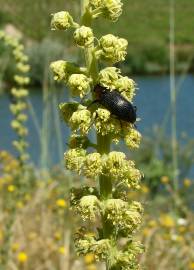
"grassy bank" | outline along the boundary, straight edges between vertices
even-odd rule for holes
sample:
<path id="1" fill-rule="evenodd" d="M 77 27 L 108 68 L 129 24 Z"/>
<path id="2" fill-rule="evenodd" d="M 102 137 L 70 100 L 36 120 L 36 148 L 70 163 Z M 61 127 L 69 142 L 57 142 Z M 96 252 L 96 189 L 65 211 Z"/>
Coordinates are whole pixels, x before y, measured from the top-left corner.
<path id="1" fill-rule="evenodd" d="M 124 68 L 126 73 L 141 74 L 156 74 L 167 73 L 169 70 L 169 1 L 165 0 L 149 0 L 143 1 L 139 0 L 135 1 L 129 0 L 125 0 L 123 15 L 117 24 L 112 25 L 108 23 L 105 24 L 96 20 L 97 36 L 108 33 L 110 31 L 129 40 L 128 55 Z M 39 52 L 38 46 L 42 47 L 45 39 L 48 40 L 45 52 L 47 58 L 53 58 L 48 55 L 48 51 L 56 50 L 56 44 L 52 47 L 52 38 L 53 34 L 49 29 L 50 14 L 51 10 L 55 12 L 61 9 L 65 9 L 69 10 L 73 13 L 75 18 L 78 17 L 78 9 L 79 1 L 71 1 L 65 2 L 61 0 L 54 1 L 48 1 L 44 0 L 40 2 L 32 2 L 28 0 L 22 1 L 17 1 L 9 0 L 1 5 L 0 22 L 2 26 L 8 23 L 12 23 L 16 28 L 20 30 L 28 44 L 31 58 L 33 63 L 36 55 L 32 56 L 31 51 Z M 179 73 L 185 70 L 190 72 L 194 72 L 194 62 L 193 58 L 194 52 L 194 37 L 193 33 L 194 19 L 194 4 L 192 0 L 179 0 L 175 2 L 175 41 L 176 51 L 176 71 Z M 64 37 L 58 37 L 58 42 L 63 45 L 64 41 L 67 46 L 72 43 L 71 36 L 64 35 Z M 70 51 L 65 50 L 71 59 L 75 59 L 75 53 L 70 49 Z M 41 66 L 42 66 L 42 58 L 39 57 Z M 37 78 L 33 78 L 33 73 L 32 78 L 37 83 Z M 39 44 L 33 45 L 35 41 Z M 55 41 L 57 36 L 55 31 Z M 38 59 L 36 59 L 36 66 Z"/>

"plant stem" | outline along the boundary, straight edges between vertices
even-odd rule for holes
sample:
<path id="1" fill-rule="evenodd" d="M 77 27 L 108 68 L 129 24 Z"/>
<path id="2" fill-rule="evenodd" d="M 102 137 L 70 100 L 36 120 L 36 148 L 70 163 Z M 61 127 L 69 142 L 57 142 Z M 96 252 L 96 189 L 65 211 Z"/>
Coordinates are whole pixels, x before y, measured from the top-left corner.
<path id="1" fill-rule="evenodd" d="M 173 181 L 174 191 L 177 192 L 178 190 L 178 170 L 177 149 L 177 144 L 176 123 L 176 95 L 175 74 L 175 27 L 174 6 L 174 0 L 170 0 L 170 84 L 171 104 L 171 108 L 172 116 L 171 120 L 172 138 L 172 152 L 173 172 Z"/>
<path id="2" fill-rule="evenodd" d="M 95 84 L 98 74 L 98 68 L 96 59 L 94 53 L 93 54 L 94 48 L 94 43 L 93 45 L 85 49 L 85 58 L 89 76 L 91 76 Z M 102 175 L 99 178 L 99 186 L 101 199 L 104 200 L 108 199 L 112 197 L 112 182 L 110 178 Z M 104 154 L 108 154 L 110 151 L 110 137 L 108 136 L 103 136 L 99 134 L 97 134 L 97 148 L 98 152 L 102 155 Z M 82 0 L 81 2 L 82 18 L 82 25 L 86 26 L 91 27 L 92 21 L 92 15 L 87 9 L 88 4 L 89 0 Z M 103 230 L 104 238 L 111 238 L 112 234 L 112 225 L 108 222 L 102 217 Z"/>

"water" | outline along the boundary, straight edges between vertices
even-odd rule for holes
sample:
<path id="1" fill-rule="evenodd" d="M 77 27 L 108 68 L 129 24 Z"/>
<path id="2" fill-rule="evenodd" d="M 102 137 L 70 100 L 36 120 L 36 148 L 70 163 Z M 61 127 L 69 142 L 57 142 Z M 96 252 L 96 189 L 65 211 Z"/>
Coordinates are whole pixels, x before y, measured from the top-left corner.
<path id="1" fill-rule="evenodd" d="M 160 126 L 164 125 L 167 134 L 170 134 L 170 128 L 169 113 L 170 100 L 169 77 L 165 76 L 155 77 L 150 76 L 146 77 L 136 77 L 134 78 L 138 85 L 139 90 L 137 92 L 134 102 L 138 109 L 138 117 L 142 118 L 138 125 L 138 129 L 144 134 L 151 132 L 153 126 L 156 125 Z M 181 85 L 180 89 L 178 89 L 177 104 L 177 131 L 179 138 L 182 133 L 186 133 L 190 139 L 194 137 L 194 76 L 187 75 Z M 10 123 L 12 116 L 9 110 L 9 96 L 5 94 L 0 97 L 0 149 L 8 150 L 14 153 L 11 143 L 15 137 L 14 133 L 10 127 Z M 37 164 L 41 164 L 41 152 L 40 141 L 32 117 L 29 116 L 28 126 L 29 130 L 29 134 L 28 138 L 30 145 L 30 153 L 33 161 Z M 52 159 L 51 162 L 54 163 L 58 162 L 62 157 L 63 149 L 59 150 L 60 147 L 57 144 L 56 129 L 52 124 L 51 126 L 50 143 L 47 155 Z M 34 90 L 30 92 L 30 100 L 33 105 L 40 127 L 42 124 L 42 93 L 38 90 Z M 69 130 L 62 122 L 61 124 L 62 137 L 63 141 L 62 144 L 64 148 L 69 135 Z M 63 93 L 58 98 L 57 103 L 66 99 L 67 99 L 67 95 Z M 179 84 L 181 77 L 176 77 L 177 84 Z"/>

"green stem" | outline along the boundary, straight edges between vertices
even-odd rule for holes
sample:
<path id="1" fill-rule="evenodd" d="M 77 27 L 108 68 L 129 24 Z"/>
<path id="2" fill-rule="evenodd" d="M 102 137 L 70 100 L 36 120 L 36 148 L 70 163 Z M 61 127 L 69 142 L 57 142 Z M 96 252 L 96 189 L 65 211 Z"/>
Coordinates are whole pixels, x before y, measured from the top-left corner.
<path id="1" fill-rule="evenodd" d="M 178 190 L 178 170 L 177 149 L 177 144 L 176 123 L 176 96 L 175 75 L 175 28 L 174 7 L 174 0 L 171 0 L 170 3 L 170 84 L 171 102 L 172 118 L 171 118 L 172 138 L 172 152 L 173 172 L 173 181 L 174 191 L 177 192 Z"/>
<path id="2" fill-rule="evenodd" d="M 95 84 L 96 80 L 98 76 L 98 67 L 94 52 L 94 43 L 91 47 L 87 48 L 84 49 L 86 63 L 88 71 L 89 76 L 91 76 Z M 102 175 L 99 177 L 99 181 L 100 195 L 102 200 L 106 200 L 112 197 L 112 182 L 110 178 Z M 108 136 L 103 136 L 99 134 L 97 134 L 97 148 L 98 152 L 102 155 L 104 154 L 108 154 L 110 151 L 110 137 Z M 92 15 L 88 9 L 87 9 L 89 1 L 87 0 L 83 0 L 81 1 L 82 17 L 81 24 L 86 26 L 91 27 L 92 21 Z M 106 220 L 102 217 L 103 230 L 104 238 L 112 238 L 112 225 Z"/>

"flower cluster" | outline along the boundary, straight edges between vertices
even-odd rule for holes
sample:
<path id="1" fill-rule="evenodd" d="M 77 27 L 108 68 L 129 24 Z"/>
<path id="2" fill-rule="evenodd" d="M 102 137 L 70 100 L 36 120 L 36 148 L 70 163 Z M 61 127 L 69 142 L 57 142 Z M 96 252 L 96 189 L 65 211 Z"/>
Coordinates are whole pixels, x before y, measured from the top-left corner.
<path id="1" fill-rule="evenodd" d="M 126 57 L 127 51 L 126 53 L 128 43 L 126 39 L 115 37 L 114 35 L 110 34 L 103 36 L 99 41 L 99 45 L 96 52 L 96 57 L 109 62 L 114 63 L 116 63 L 125 60 L 125 55 Z"/>
<path id="2" fill-rule="evenodd" d="M 15 118 L 11 121 L 11 126 L 18 136 L 17 140 L 13 141 L 13 144 L 17 151 L 18 151 L 20 162 L 23 163 L 29 158 L 28 154 L 26 153 L 26 149 L 28 146 L 26 139 L 27 134 L 28 136 L 28 130 L 25 124 L 28 119 L 26 112 L 27 106 L 26 98 L 28 97 L 28 89 L 26 88 L 30 81 L 29 77 L 27 75 L 30 69 L 28 62 L 28 58 L 24 52 L 24 46 L 20 44 L 18 40 L 7 35 L 1 31 L 0 34 L 0 38 L 7 46 L 11 47 L 13 55 L 15 59 L 16 63 L 16 67 L 17 73 L 14 77 L 15 82 L 17 86 L 11 89 L 11 93 L 13 97 L 14 102 L 10 105 L 10 109 Z"/>
<path id="3" fill-rule="evenodd" d="M 82 98 L 81 102 L 76 101 L 61 103 L 59 107 L 63 119 L 70 126 L 72 133 L 68 144 L 69 148 L 64 155 L 66 168 L 94 181 L 99 180 L 98 188 L 89 186 L 71 190 L 71 203 L 72 207 L 84 221 L 98 223 L 95 233 L 88 232 L 86 228 L 82 227 L 75 236 L 75 245 L 78 254 L 83 255 L 92 254 L 94 259 L 105 261 L 109 269 L 123 269 L 137 270 L 139 266 L 136 259 L 142 248 L 140 244 L 132 240 L 133 234 L 138 228 L 142 218 L 142 207 L 140 203 L 135 201 L 129 201 L 126 195 L 128 190 L 140 188 L 141 172 L 135 167 L 135 163 L 122 152 L 114 151 L 110 152 L 110 139 L 116 143 L 122 139 L 129 148 L 138 148 L 142 137 L 132 124 L 114 117 L 108 109 L 101 105 L 96 106 L 94 103 L 98 96 L 93 90 L 96 84 L 106 87 L 107 91 L 116 90 L 132 103 L 136 88 L 134 80 L 121 75 L 121 70 L 112 66 L 105 67 L 98 72 L 98 61 L 113 64 L 124 60 L 126 55 L 128 42 L 124 39 L 110 34 L 103 36 L 98 41 L 91 26 L 92 19 L 102 16 L 116 22 L 122 11 L 122 2 L 118 0 L 90 0 L 83 4 L 83 13 L 80 25 L 74 21 L 69 13 L 64 11 L 54 14 L 51 25 L 54 30 L 64 30 L 75 27 L 73 35 L 74 43 L 83 50 L 86 60 L 86 67 L 81 67 L 63 60 L 54 61 L 51 65 L 55 80 L 66 84 L 72 96 Z M 88 134 L 93 127 L 97 134 L 97 143 L 89 140 Z M 120 237 L 125 238 L 125 244 L 120 248 Z"/>
<path id="4" fill-rule="evenodd" d="M 66 168 L 77 172 L 89 178 L 95 178 L 101 175 L 109 177 L 116 183 L 121 183 L 129 188 L 139 189 L 139 183 L 141 178 L 141 174 L 139 170 L 135 168 L 134 162 L 126 159 L 126 155 L 124 153 L 115 151 L 111 152 L 107 155 L 101 155 L 95 152 L 93 153 L 87 154 L 86 150 L 81 148 L 75 148 L 68 150 L 65 154 Z"/>

